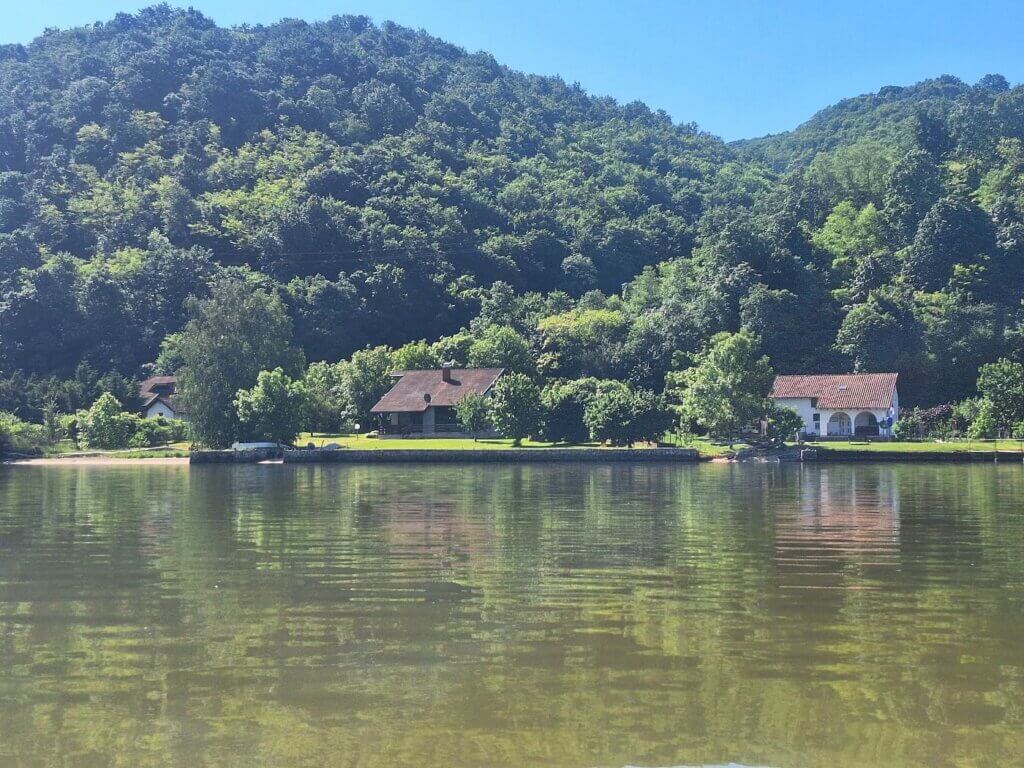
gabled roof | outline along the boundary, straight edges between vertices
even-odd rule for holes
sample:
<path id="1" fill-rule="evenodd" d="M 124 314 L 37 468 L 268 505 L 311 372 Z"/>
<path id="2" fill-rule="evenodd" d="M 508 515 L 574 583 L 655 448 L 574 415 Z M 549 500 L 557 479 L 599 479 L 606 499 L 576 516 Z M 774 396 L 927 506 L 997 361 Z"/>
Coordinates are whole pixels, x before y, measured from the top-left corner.
<path id="1" fill-rule="evenodd" d="M 184 414 L 184 412 L 179 406 L 177 398 L 160 393 L 144 393 L 141 409 L 144 413 L 155 403 L 160 402 L 176 414 Z"/>
<path id="2" fill-rule="evenodd" d="M 150 393 L 158 389 L 163 390 L 169 389 L 173 391 L 176 389 L 177 376 L 155 376 L 146 379 L 139 383 L 139 388 L 140 396 L 144 398 Z"/>
<path id="3" fill-rule="evenodd" d="M 822 409 L 863 408 L 874 409 L 888 409 L 893 403 L 898 374 L 893 373 L 867 374 L 784 375 L 776 377 L 771 394 L 771 398 L 808 398 L 817 399 L 817 408 Z"/>
<path id="4" fill-rule="evenodd" d="M 453 406 L 469 394 L 485 394 L 505 370 L 501 368 L 453 369 L 448 383 L 443 380 L 442 369 L 398 371 L 392 375 L 400 378 L 393 388 L 383 396 L 371 410 L 373 413 L 424 412 L 430 406 Z"/>

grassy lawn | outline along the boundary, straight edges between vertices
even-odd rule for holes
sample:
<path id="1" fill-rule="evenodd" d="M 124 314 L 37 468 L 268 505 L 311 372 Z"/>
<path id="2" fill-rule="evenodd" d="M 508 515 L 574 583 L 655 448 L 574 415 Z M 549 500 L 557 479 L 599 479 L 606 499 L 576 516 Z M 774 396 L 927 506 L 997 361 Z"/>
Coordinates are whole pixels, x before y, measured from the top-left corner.
<path id="1" fill-rule="evenodd" d="M 957 440 L 944 442 L 923 441 L 919 442 L 900 441 L 884 442 L 832 441 L 816 443 L 806 443 L 804 447 L 815 447 L 821 449 L 842 451 L 847 450 L 885 452 L 890 451 L 920 453 L 949 453 L 973 451 L 990 452 L 996 450 L 1021 452 L 1024 445 L 1020 440 L 977 440 L 973 441 Z"/>
<path id="2" fill-rule="evenodd" d="M 513 448 L 512 439 L 501 439 L 483 438 L 477 441 L 466 438 L 391 438 L 387 439 L 369 438 L 364 435 L 327 435 L 303 433 L 296 439 L 296 446 L 304 447 L 311 442 L 317 447 L 333 443 L 349 448 L 372 450 L 413 449 L 464 450 L 491 450 Z M 571 448 L 588 448 L 601 447 L 596 444 L 564 445 L 528 440 L 523 440 L 521 448 L 548 448 L 552 447 Z"/>
<path id="3" fill-rule="evenodd" d="M 749 447 L 747 443 L 738 440 L 730 446 L 727 442 L 720 441 L 713 441 L 706 437 L 696 437 L 688 442 L 683 442 L 674 436 L 668 436 L 666 441 L 680 448 L 696 448 L 702 457 L 714 457 L 728 455 Z"/>
<path id="4" fill-rule="evenodd" d="M 374 450 L 415 449 L 464 450 L 490 450 L 514 448 L 510 439 L 489 438 L 476 441 L 465 438 L 396 438 L 390 439 L 368 438 L 364 435 L 327 435 L 303 433 L 296 440 L 296 446 L 305 446 L 312 442 L 317 448 L 332 443 L 349 448 Z M 745 447 L 744 443 L 737 442 L 731 450 L 726 444 L 716 444 L 702 438 L 687 444 L 676 444 L 680 447 L 697 449 L 702 456 L 712 457 L 726 454 Z M 559 448 L 599 448 L 604 447 L 596 443 L 573 444 L 569 445 L 527 440 L 523 440 L 521 447 L 530 449 Z M 645 444 L 636 444 L 636 448 L 650 447 Z"/>

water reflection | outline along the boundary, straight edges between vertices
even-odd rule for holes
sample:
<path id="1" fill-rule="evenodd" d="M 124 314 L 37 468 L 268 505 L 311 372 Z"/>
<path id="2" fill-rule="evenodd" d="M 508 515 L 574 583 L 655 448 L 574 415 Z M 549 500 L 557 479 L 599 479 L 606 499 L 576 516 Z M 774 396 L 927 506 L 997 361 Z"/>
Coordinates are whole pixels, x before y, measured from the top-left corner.
<path id="1" fill-rule="evenodd" d="M 0 765 L 127 765 L 551 766 L 719 764 L 829 766 L 1013 764 L 1024 751 L 1024 468 L 1017 466 L 557 466 L 490 467 L 0 468 Z"/>

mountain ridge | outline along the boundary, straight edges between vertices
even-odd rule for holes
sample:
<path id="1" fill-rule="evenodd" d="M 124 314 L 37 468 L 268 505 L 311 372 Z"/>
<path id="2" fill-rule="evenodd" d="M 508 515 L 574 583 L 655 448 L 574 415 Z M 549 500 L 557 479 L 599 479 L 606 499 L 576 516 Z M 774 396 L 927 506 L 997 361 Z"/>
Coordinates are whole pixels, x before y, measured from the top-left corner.
<path id="1" fill-rule="evenodd" d="M 98 371 L 139 373 L 186 320 L 185 296 L 203 295 L 218 276 L 239 275 L 281 295 L 309 359 L 336 360 L 368 345 L 480 336 L 490 325 L 514 328 L 553 375 L 601 374 L 659 389 L 673 362 L 691 359 L 716 331 L 753 330 L 779 369 L 898 369 L 912 399 L 931 401 L 970 394 L 976 367 L 996 354 L 1018 355 L 1022 208 L 1019 142 L 1024 136 L 1024 90 L 993 74 L 972 87 L 949 75 L 846 99 L 820 111 L 789 133 L 729 143 L 641 103 L 594 96 L 558 78 L 527 75 L 425 33 L 356 16 L 223 29 L 198 12 L 160 5 L 87 27 L 50 31 L 27 45 L 0 46 L 0 373 L 68 377 L 83 363 Z M 568 340 L 551 338 L 556 317 L 598 321 L 591 342 L 600 360 L 566 365 Z M 964 373 L 936 383 L 934 374 L 955 359 Z"/>

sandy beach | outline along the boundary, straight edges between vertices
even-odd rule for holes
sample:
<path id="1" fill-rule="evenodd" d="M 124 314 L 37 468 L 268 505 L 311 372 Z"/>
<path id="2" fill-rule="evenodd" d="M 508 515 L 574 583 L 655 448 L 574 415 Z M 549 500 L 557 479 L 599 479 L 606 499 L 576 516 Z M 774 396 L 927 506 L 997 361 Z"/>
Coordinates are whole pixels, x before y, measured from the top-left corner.
<path id="1" fill-rule="evenodd" d="M 61 458 L 54 457 L 22 459 L 5 462 L 2 466 L 136 466 L 140 465 L 149 466 L 188 466 L 190 460 L 186 457 L 121 458 L 106 456 L 70 456 Z"/>

